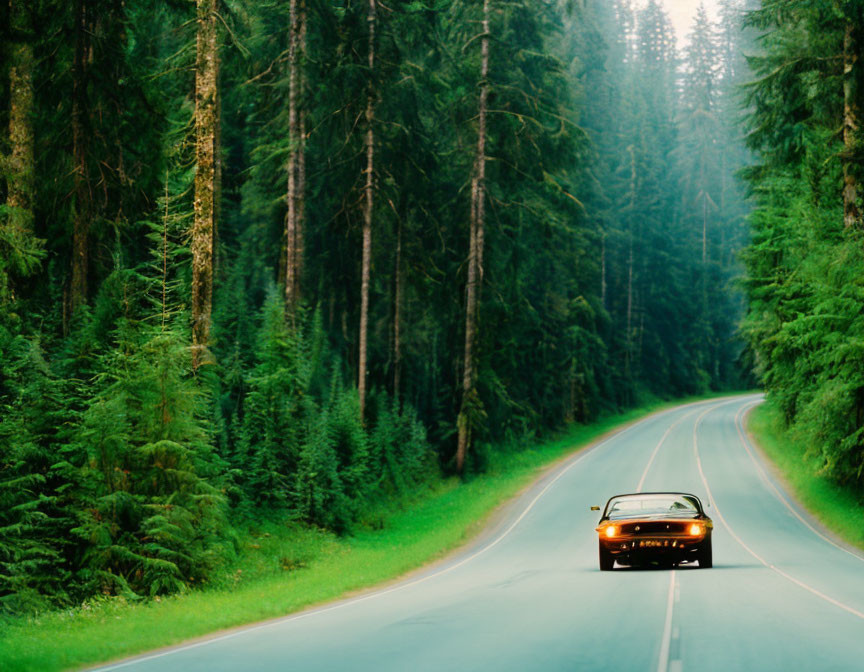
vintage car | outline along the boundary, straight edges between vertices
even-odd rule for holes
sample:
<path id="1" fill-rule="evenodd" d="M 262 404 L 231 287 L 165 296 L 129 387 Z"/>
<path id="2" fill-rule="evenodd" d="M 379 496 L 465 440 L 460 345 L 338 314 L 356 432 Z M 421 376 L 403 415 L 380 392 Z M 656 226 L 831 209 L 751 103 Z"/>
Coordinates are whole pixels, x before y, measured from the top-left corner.
<path id="1" fill-rule="evenodd" d="M 612 570 L 616 561 L 622 565 L 659 564 L 665 566 L 676 566 L 680 563 L 698 562 L 699 568 L 710 568 L 712 564 L 712 521 L 704 512 L 702 504 L 698 497 L 686 493 L 664 492 L 625 494 L 614 496 L 607 502 L 596 530 L 599 535 L 599 564 L 602 571 Z M 600 506 L 592 506 L 592 510 L 600 510 Z"/>

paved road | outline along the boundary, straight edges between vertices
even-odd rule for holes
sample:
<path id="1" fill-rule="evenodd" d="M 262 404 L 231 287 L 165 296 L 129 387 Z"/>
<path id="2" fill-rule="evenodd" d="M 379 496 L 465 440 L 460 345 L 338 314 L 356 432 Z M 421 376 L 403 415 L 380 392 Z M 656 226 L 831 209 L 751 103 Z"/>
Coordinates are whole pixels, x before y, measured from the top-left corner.
<path id="1" fill-rule="evenodd" d="M 184 672 L 238 670 L 344 671 L 355 672 L 478 670 L 504 671 L 607 670 L 616 672 L 743 671 L 864 671 L 864 559 L 823 537 L 770 478 L 741 430 L 742 415 L 760 398 L 748 395 L 683 406 L 648 418 L 576 457 L 548 476 L 516 502 L 493 535 L 443 565 L 396 586 L 349 601 L 106 668 L 142 672 L 176 670 Z M 687 490 L 712 503 L 706 512 L 714 518 L 714 569 L 636 570 L 625 568 L 602 574 L 597 567 L 596 514 L 588 509 L 618 492 L 638 490 Z"/>

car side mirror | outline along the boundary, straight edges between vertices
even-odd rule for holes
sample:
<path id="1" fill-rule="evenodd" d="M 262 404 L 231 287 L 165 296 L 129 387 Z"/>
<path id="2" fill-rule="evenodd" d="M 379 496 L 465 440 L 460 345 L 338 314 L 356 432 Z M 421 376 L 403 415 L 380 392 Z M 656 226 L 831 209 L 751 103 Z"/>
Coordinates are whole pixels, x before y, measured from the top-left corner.
<path id="1" fill-rule="evenodd" d="M 598 506 L 591 506 L 590 509 L 592 511 L 599 511 L 600 509 L 600 507 Z"/>

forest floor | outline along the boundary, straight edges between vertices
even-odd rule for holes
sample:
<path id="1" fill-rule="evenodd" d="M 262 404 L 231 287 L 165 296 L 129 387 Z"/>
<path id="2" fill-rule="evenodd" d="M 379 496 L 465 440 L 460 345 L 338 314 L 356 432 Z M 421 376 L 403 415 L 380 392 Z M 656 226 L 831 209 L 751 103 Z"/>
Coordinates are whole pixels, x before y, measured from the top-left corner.
<path id="1" fill-rule="evenodd" d="M 864 493 L 840 485 L 820 473 L 820 457 L 808 451 L 808 446 L 785 427 L 779 410 L 768 401 L 753 409 L 747 417 L 747 431 L 773 471 L 773 476 L 784 484 L 787 491 L 794 495 L 798 503 L 823 526 L 840 540 L 857 548 L 864 549 Z"/>
<path id="2" fill-rule="evenodd" d="M 104 597 L 77 607 L 24 618 L 0 620 L 0 671 L 9 672 L 64 670 L 117 659 L 263 620 L 284 616 L 397 578 L 435 562 L 477 537 L 503 505 L 536 480 L 549 466 L 595 442 L 600 437 L 655 412 L 693 399 L 653 403 L 585 425 L 573 425 L 557 437 L 526 448 L 492 451 L 487 472 L 462 484 L 455 478 L 439 481 L 390 512 L 382 512 L 372 527 L 356 529 L 350 536 L 339 536 L 291 522 L 259 522 L 245 526 L 238 540 L 238 558 L 205 587 L 175 596 L 134 601 L 121 597 Z"/>

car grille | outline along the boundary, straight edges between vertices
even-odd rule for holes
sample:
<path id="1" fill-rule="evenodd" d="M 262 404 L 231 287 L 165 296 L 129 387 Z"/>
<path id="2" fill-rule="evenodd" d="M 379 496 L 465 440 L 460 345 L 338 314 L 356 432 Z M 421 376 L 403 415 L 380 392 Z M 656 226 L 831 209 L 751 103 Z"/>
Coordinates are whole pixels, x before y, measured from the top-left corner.
<path id="1" fill-rule="evenodd" d="M 647 522 L 629 523 L 621 525 L 621 533 L 630 535 L 673 534 L 680 534 L 685 533 L 689 522 L 646 521 Z"/>

